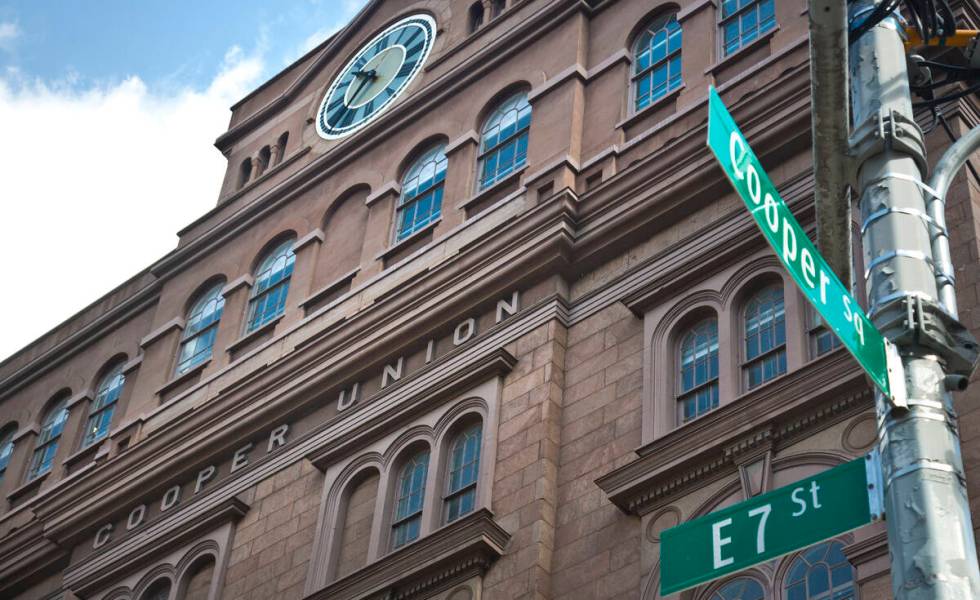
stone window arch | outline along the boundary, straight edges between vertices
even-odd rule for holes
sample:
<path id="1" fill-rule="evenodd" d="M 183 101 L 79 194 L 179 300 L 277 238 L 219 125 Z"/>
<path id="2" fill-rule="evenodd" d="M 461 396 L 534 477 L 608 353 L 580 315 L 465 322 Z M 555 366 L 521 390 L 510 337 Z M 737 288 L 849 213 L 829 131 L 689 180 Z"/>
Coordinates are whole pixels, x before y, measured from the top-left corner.
<path id="1" fill-rule="evenodd" d="M 274 148 L 274 157 L 273 155 L 274 165 L 277 165 L 281 163 L 285 157 L 289 136 L 289 132 L 287 131 L 280 135 Z"/>
<path id="2" fill-rule="evenodd" d="M 681 27 L 677 20 L 675 11 L 661 12 L 650 20 L 637 36 L 632 47 L 633 72 L 631 76 L 631 82 L 633 101 L 633 110 L 637 113 L 682 85 L 681 65 L 682 33 Z"/>
<path id="3" fill-rule="evenodd" d="M 222 291 L 225 284 L 225 279 L 221 278 L 214 281 L 198 293 L 186 316 L 186 321 L 178 353 L 175 371 L 179 376 L 211 358 L 214 344 L 225 301 Z"/>
<path id="4" fill-rule="evenodd" d="M 506 98 L 493 109 L 482 125 L 478 161 L 478 186 L 481 190 L 489 187 L 526 164 L 532 111 L 526 91 L 520 91 Z"/>
<path id="5" fill-rule="evenodd" d="M 237 190 L 242 188 L 252 179 L 252 161 L 250 157 L 246 157 L 240 165 L 239 170 L 237 186 Z"/>
<path id="6" fill-rule="evenodd" d="M 335 513 L 336 535 L 333 564 L 333 577 L 339 579 L 366 565 L 370 559 L 370 543 L 380 486 L 381 474 L 378 464 L 371 464 L 359 470 L 344 484 Z"/>
<path id="7" fill-rule="evenodd" d="M 478 0 L 470 6 L 468 13 L 468 30 L 470 34 L 476 31 L 483 25 L 485 12 L 482 0 Z"/>
<path id="8" fill-rule="evenodd" d="M 743 577 L 737 577 L 722 584 L 715 590 L 706 596 L 704 600 L 766 600 L 765 587 L 755 578 L 741 576 Z"/>
<path id="9" fill-rule="evenodd" d="M 87 447 L 100 441 L 108 435 L 114 414 L 125 383 L 125 376 L 123 372 L 125 358 L 118 358 L 112 362 L 108 368 L 104 369 L 96 387 L 95 396 L 90 403 L 89 412 L 84 431 L 82 447 Z"/>
<path id="10" fill-rule="evenodd" d="M 139 596 L 139 600 L 169 600 L 171 595 L 172 587 L 172 581 L 168 578 L 162 577 L 150 584 Z"/>
<path id="11" fill-rule="evenodd" d="M 480 483 L 480 464 L 483 441 L 483 420 L 475 416 L 469 416 L 460 420 L 450 431 L 447 448 L 443 494 L 443 522 L 448 523 L 454 521 L 476 509 L 478 505 L 478 487 Z"/>
<path id="12" fill-rule="evenodd" d="M 286 300 L 295 259 L 292 247 L 295 242 L 295 236 L 288 235 L 263 254 L 254 271 L 254 281 L 249 302 L 246 323 L 246 333 L 251 332 L 274 320 L 284 313 Z"/>
<path id="13" fill-rule="evenodd" d="M 177 600 L 208 600 L 215 579 L 217 564 L 217 556 L 212 550 L 196 555 L 183 570 L 179 578 L 176 596 Z"/>

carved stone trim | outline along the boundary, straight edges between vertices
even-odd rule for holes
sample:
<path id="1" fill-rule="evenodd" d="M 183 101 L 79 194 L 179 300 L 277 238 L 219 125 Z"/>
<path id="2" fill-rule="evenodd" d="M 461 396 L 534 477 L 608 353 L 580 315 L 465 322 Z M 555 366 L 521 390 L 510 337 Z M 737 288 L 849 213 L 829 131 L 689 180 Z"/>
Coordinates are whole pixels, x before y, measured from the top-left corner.
<path id="1" fill-rule="evenodd" d="M 65 571 L 64 585 L 83 597 L 109 584 L 137 566 L 164 554 L 230 521 L 237 521 L 248 512 L 249 506 L 237 498 L 232 497 L 210 508 L 206 508 L 186 519 L 162 524 L 150 524 L 137 535 L 130 535 L 109 543 L 97 553 L 73 565 Z"/>
<path id="2" fill-rule="evenodd" d="M 482 575 L 496 559 L 502 555 L 511 535 L 493 520 L 493 515 L 489 510 L 481 509 L 414 542 L 308 596 L 304 600 L 351 600 L 380 595 L 393 600 L 411 600 L 428 597 L 437 592 L 462 582 L 476 575 Z"/>
<path id="3" fill-rule="evenodd" d="M 780 380 L 755 390 L 687 425 L 680 427 L 638 450 L 639 458 L 597 479 L 596 483 L 619 508 L 628 514 L 643 515 L 664 504 L 674 496 L 736 472 L 740 455 L 754 456 L 756 452 L 777 448 L 790 443 L 802 435 L 808 435 L 867 409 L 873 401 L 871 391 L 863 382 L 863 373 L 846 357 L 836 357 L 833 361 L 814 361 Z M 859 387 L 858 392 L 846 392 Z M 747 424 L 740 427 L 733 423 Z"/>
<path id="4" fill-rule="evenodd" d="M 184 319 L 180 317 L 176 317 L 163 325 L 140 340 L 139 344 L 141 348 L 145 348 L 169 333 L 174 329 L 181 331 L 184 329 L 185 325 Z"/>

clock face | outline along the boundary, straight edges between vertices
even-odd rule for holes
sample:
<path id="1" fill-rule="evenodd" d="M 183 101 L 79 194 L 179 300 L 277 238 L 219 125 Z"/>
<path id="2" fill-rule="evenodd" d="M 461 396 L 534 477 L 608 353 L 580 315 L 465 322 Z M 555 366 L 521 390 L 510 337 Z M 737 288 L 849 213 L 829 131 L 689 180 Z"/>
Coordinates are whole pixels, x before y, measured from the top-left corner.
<path id="1" fill-rule="evenodd" d="M 385 30 L 361 48 L 331 84 L 319 108 L 316 125 L 319 135 L 326 139 L 339 139 L 359 130 L 380 115 L 406 88 L 419 72 L 431 50 L 436 36 L 435 21 L 429 15 L 420 14 L 402 19 Z"/>

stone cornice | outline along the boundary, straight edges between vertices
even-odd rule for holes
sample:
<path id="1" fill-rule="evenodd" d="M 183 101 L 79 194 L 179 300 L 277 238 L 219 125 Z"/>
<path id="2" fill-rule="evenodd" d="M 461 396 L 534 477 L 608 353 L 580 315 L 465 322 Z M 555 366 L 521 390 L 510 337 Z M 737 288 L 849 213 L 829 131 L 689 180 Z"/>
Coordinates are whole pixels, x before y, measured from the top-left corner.
<path id="1" fill-rule="evenodd" d="M 482 575 L 496 559 L 502 556 L 511 536 L 494 521 L 492 513 L 486 509 L 481 509 L 384 557 L 306 597 L 305 600 L 351 600 L 381 595 L 392 600 L 408 600 L 429 597 L 438 591 L 477 575 Z"/>
<path id="2" fill-rule="evenodd" d="M 141 528 L 138 535 L 132 535 L 110 543 L 98 552 L 78 562 L 65 571 L 64 580 L 65 586 L 84 597 L 122 576 L 142 562 L 164 554 L 230 521 L 237 520 L 246 514 L 250 507 L 237 498 L 232 497 L 216 505 L 192 514 L 170 527 L 155 522 Z"/>
<path id="3" fill-rule="evenodd" d="M 0 597 L 14 597 L 35 577 L 48 575 L 61 569 L 67 564 L 70 557 L 70 550 L 63 548 L 51 540 L 43 536 L 40 523 L 35 523 L 16 530 L 8 536 L 0 546 Z"/>
<path id="4" fill-rule="evenodd" d="M 778 448 L 873 406 L 872 395 L 864 380 L 863 372 L 846 353 L 838 352 L 813 361 L 803 367 L 735 400 L 637 450 L 638 458 L 596 480 L 597 484 L 620 509 L 629 514 L 643 515 L 669 502 L 675 494 L 684 493 L 736 472 L 739 455 L 767 445 Z"/>

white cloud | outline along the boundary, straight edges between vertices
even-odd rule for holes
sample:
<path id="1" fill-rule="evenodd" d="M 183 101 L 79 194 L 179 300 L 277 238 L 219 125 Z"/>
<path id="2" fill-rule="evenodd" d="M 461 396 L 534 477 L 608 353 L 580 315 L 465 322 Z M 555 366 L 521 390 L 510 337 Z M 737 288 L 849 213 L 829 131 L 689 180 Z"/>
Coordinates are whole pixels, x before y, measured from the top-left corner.
<path id="1" fill-rule="evenodd" d="M 214 206 L 227 161 L 211 144 L 228 125 L 228 107 L 260 83 L 264 66 L 261 55 L 248 56 L 235 47 L 226 54 L 221 70 L 204 91 L 188 89 L 162 94 L 153 92 L 136 75 L 116 84 L 83 87 L 74 79 L 51 82 L 25 79 L 15 68 L 0 73 L 0 131 L 4 132 L 0 153 L 0 252 L 4 262 L 4 284 L 0 299 L 0 361 L 176 247 L 175 232 Z"/>
<path id="2" fill-rule="evenodd" d="M 20 30 L 17 24 L 12 22 L 0 22 L 0 48 L 5 49 L 9 49 L 13 43 L 21 34 Z"/>

